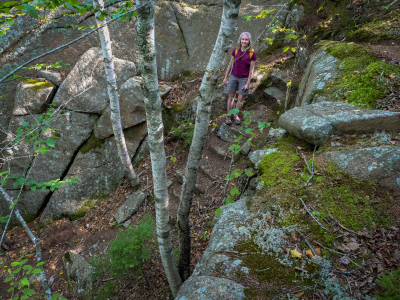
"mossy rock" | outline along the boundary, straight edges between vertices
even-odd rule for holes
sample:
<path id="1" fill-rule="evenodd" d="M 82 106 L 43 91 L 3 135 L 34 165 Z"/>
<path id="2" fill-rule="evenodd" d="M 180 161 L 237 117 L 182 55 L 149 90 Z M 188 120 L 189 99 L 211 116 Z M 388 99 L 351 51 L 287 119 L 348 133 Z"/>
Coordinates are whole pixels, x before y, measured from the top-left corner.
<path id="1" fill-rule="evenodd" d="M 22 82 L 24 84 L 24 88 L 31 89 L 33 89 L 35 92 L 36 93 L 40 90 L 48 88 L 52 88 L 55 86 L 49 82 L 45 80 L 29 79 L 26 79 L 22 80 Z"/>

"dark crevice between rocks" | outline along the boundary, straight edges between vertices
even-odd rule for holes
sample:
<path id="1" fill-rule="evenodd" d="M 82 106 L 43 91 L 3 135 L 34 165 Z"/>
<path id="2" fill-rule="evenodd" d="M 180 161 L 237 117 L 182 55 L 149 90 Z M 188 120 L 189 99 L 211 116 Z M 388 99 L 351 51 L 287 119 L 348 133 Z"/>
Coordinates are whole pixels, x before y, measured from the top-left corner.
<path id="1" fill-rule="evenodd" d="M 60 181 L 63 181 L 67 175 L 76 157 L 83 146 L 87 143 L 90 138 L 90 137 L 83 141 L 79 147 L 77 147 L 73 154 L 69 163 L 66 167 L 64 171 L 60 177 Z M 49 202 L 52 195 L 53 195 L 54 191 L 52 192 L 50 191 L 48 195 L 45 196 L 44 201 L 41 207 L 38 211 L 37 216 L 41 215 L 44 210 Z M 93 130 L 90 136 L 92 135 L 94 131 Z"/>
<path id="2" fill-rule="evenodd" d="M 135 152 L 132 156 L 131 161 L 133 167 L 136 167 L 139 163 L 140 162 L 136 160 L 136 156 L 138 155 L 141 150 L 142 152 L 142 146 L 143 148 L 144 144 L 147 140 L 148 135 L 147 133 L 140 143 Z"/>
<path id="3" fill-rule="evenodd" d="M 178 16 L 174 5 L 170 2 L 170 5 L 172 9 L 174 12 L 175 18 L 181 34 L 182 36 L 183 41 L 188 58 L 190 57 L 189 52 L 183 30 L 182 31 L 182 27 L 178 18 Z"/>

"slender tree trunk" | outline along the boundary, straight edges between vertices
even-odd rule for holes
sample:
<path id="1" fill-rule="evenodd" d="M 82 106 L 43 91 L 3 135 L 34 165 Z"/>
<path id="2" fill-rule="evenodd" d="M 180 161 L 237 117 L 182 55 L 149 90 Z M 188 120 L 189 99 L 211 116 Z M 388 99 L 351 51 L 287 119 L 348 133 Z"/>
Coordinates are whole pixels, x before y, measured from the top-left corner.
<path id="1" fill-rule="evenodd" d="M 162 101 L 159 95 L 159 91 L 155 50 L 154 15 L 154 2 L 151 2 L 138 10 L 137 30 L 138 34 L 137 38 L 139 49 L 142 80 L 142 87 L 144 95 L 146 96 L 144 100 L 145 104 L 148 133 L 148 139 L 150 150 L 154 188 L 154 192 L 156 211 L 156 222 L 159 247 L 162 261 L 173 296 L 175 297 L 182 283 L 173 255 L 172 250 L 173 250 L 171 241 L 168 208 L 169 204 L 167 184 L 166 163 L 164 144 L 162 113 L 161 107 Z M 136 5 L 140 6 L 148 0 L 136 0 Z"/>
<path id="2" fill-rule="evenodd" d="M 140 185 L 140 179 L 136 175 L 133 168 L 126 145 L 125 139 L 121 124 L 121 120 L 119 102 L 119 97 L 117 88 L 116 77 L 114 70 L 114 58 L 112 53 L 110 36 L 108 26 L 104 26 L 103 28 L 99 29 L 99 33 L 103 56 L 104 65 L 106 77 L 108 93 L 110 99 L 111 121 L 119 156 L 127 178 L 132 188 L 134 188 Z M 100 10 L 104 10 L 104 4 L 103 0 L 94 0 L 93 5 L 100 8 Z M 96 21 L 98 25 L 102 25 L 101 21 L 98 17 L 99 13 L 96 13 Z"/>
<path id="3" fill-rule="evenodd" d="M 41 256 L 40 239 L 35 237 L 30 229 L 22 217 L 18 209 L 14 206 L 13 209 L 14 213 L 20 222 L 31 239 L 35 245 L 36 251 L 36 255 L 37 263 L 41 262 Z M 38 267 L 42 272 L 40 273 L 41 279 L 41 284 L 45 292 L 47 300 L 51 300 L 51 291 L 48 285 L 47 279 L 43 268 L 43 265 L 42 265 Z M 13 199 L 6 193 L 4 189 L 0 186 L 0 192 L 8 203 L 13 206 Z M 10 218 L 12 217 L 10 213 Z"/>
<path id="4" fill-rule="evenodd" d="M 178 213 L 179 245 L 179 272 L 182 279 L 185 280 L 190 276 L 190 261 L 191 243 L 189 217 L 190 208 L 192 204 L 193 194 L 197 178 L 197 173 L 205 142 L 208 130 L 211 108 L 211 96 L 216 84 L 216 78 L 215 74 L 220 70 L 224 56 L 230 49 L 237 22 L 241 0 L 224 0 L 222 18 L 218 36 L 199 90 L 200 101 L 198 102 L 194 134 L 187 162 Z"/>

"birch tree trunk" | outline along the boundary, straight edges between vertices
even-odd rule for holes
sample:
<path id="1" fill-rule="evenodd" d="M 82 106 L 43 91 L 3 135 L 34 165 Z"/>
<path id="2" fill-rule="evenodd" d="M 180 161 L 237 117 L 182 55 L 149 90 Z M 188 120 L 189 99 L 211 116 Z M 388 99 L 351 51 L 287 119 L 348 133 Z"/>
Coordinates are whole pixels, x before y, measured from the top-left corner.
<path id="1" fill-rule="evenodd" d="M 140 183 L 140 179 L 135 174 L 127 148 L 124 135 L 121 124 L 121 120 L 119 102 L 119 98 L 116 81 L 116 76 L 114 70 L 114 58 L 112 53 L 110 36 L 107 24 L 104 28 L 99 29 L 99 33 L 103 56 L 103 59 L 106 77 L 108 93 L 110 99 L 111 121 L 119 156 L 126 176 L 132 188 L 136 188 Z M 93 3 L 94 7 L 104 10 L 104 4 L 103 0 L 94 0 Z M 96 22 L 99 26 L 103 23 L 98 19 L 99 13 L 96 13 Z"/>
<path id="2" fill-rule="evenodd" d="M 173 250 L 171 241 L 169 219 L 169 202 L 167 185 L 166 162 L 164 147 L 164 143 L 162 113 L 161 107 L 162 101 L 159 93 L 157 69 L 155 51 L 154 14 L 154 2 L 150 2 L 138 10 L 137 31 L 137 38 L 139 50 L 142 80 L 142 87 L 145 98 L 144 100 L 145 104 L 148 133 L 148 140 L 150 148 L 156 212 L 156 224 L 159 248 L 162 261 L 173 296 L 175 297 L 182 283 L 173 255 Z M 136 6 L 139 7 L 148 0 L 136 0 Z"/>
<path id="3" fill-rule="evenodd" d="M 189 217 L 190 208 L 192 204 L 193 194 L 197 178 L 197 173 L 205 142 L 207 135 L 212 101 L 211 96 L 216 84 L 216 74 L 220 70 L 224 56 L 230 49 L 237 22 L 241 0 L 223 0 L 223 10 L 220 28 L 218 36 L 199 90 L 200 99 L 197 106 L 196 120 L 193 139 L 190 149 L 186 167 L 178 214 L 179 244 L 179 272 L 182 279 L 185 280 L 190 276 L 190 261 L 191 243 Z"/>

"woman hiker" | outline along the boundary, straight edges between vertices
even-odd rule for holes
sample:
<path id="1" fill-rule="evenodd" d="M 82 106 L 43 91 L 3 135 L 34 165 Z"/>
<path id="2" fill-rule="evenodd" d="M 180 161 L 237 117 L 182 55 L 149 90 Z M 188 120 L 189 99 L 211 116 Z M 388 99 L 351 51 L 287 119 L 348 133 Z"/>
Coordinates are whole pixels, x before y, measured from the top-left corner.
<path id="1" fill-rule="evenodd" d="M 234 105 L 234 97 L 238 91 L 238 100 L 237 98 L 236 108 L 241 109 L 244 100 L 249 93 L 249 86 L 253 73 L 256 59 L 257 59 L 255 51 L 251 47 L 251 34 L 247 32 L 243 32 L 239 37 L 236 48 L 232 51 L 232 56 L 224 77 L 223 84 L 228 86 L 227 87 L 229 94 L 227 105 L 228 114 Z M 240 117 L 235 113 L 234 118 L 236 125 L 240 125 Z M 231 116 L 227 116 L 226 125 L 231 125 Z M 228 82 L 228 75 L 230 80 Z M 229 73 L 232 69 L 230 76 Z M 232 63 L 234 67 L 231 67 Z"/>

